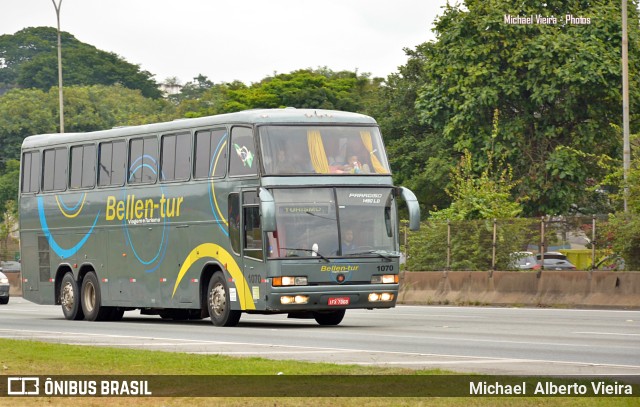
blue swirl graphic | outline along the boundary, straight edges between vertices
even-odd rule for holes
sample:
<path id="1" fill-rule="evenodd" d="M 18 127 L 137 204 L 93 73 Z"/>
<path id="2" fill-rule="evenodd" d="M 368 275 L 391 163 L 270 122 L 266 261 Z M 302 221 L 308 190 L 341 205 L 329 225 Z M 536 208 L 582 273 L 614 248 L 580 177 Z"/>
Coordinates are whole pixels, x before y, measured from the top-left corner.
<path id="1" fill-rule="evenodd" d="M 166 217 L 163 220 L 162 238 L 157 252 L 151 260 L 145 260 L 137 253 L 128 230 L 126 216 L 123 219 L 123 228 L 126 239 L 127 242 L 137 260 L 143 265 L 148 266 L 156 262 L 158 263 L 152 268 L 145 270 L 145 272 L 150 273 L 156 271 L 162 263 L 166 254 L 166 251 L 168 243 L 168 231 Z M 132 162 L 129 173 L 129 180 L 131 180 L 135 172 L 145 167 L 149 169 L 157 176 L 157 162 L 155 158 L 149 155 L 142 155 Z M 150 160 L 154 166 L 144 163 L 144 159 Z M 126 187 L 123 192 L 123 199 L 126 200 Z M 161 185 L 161 190 L 164 194 L 164 189 Z"/>
<path id="2" fill-rule="evenodd" d="M 76 245 L 67 249 L 63 248 L 56 242 L 49 229 L 44 208 L 44 201 L 42 197 L 37 197 L 38 211 L 41 227 L 44 234 L 48 241 L 49 245 L 60 258 L 65 259 L 70 257 L 77 253 L 86 242 L 92 233 L 94 228 L 96 225 L 100 215 L 100 210 L 98 213 L 90 229 Z"/>

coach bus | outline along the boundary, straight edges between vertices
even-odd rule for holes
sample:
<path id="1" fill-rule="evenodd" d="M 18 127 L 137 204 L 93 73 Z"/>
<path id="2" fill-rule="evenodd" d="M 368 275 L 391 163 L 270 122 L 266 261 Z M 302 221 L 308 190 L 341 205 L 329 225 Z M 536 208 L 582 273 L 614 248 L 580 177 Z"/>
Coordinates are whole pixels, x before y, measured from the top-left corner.
<path id="1" fill-rule="evenodd" d="M 118 320 L 130 309 L 175 320 L 210 318 L 215 326 L 235 326 L 243 313 L 285 313 L 294 318 L 313 318 L 321 325 L 339 325 L 347 309 L 391 308 L 397 303 L 399 284 L 399 227 L 397 207 L 400 197 L 407 205 L 411 230 L 419 228 L 419 207 L 415 195 L 406 188 L 394 186 L 379 130 L 373 118 L 358 114 L 335 111 L 284 108 L 251 111 L 84 133 L 46 134 L 27 137 L 22 144 L 20 190 L 20 232 L 24 298 L 36 303 L 60 305 L 66 320 Z"/>

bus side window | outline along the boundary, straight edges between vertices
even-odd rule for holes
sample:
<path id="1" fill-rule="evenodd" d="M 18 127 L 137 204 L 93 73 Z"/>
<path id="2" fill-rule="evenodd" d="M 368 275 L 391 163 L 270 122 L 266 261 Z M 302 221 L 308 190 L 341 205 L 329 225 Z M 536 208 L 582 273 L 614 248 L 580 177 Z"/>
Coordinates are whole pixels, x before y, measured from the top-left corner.
<path id="1" fill-rule="evenodd" d="M 154 183 L 157 178 L 157 171 L 158 169 L 157 160 L 158 140 L 154 135 L 153 137 L 138 138 L 130 140 L 129 157 L 129 169 L 128 182 L 132 184 L 139 183 Z"/>
<path id="2" fill-rule="evenodd" d="M 37 193 L 40 179 L 40 156 L 39 152 L 36 151 L 24 153 L 22 163 L 22 193 Z"/>
<path id="3" fill-rule="evenodd" d="M 115 185 L 120 186 L 124 185 L 126 164 L 126 147 L 124 141 L 100 142 L 98 156 L 98 186 L 104 186 Z"/>
<path id="4" fill-rule="evenodd" d="M 88 145 L 75 146 L 71 147 L 70 183 L 70 189 L 85 188 L 90 188 L 95 186 L 95 145 L 92 144 Z"/>
<path id="5" fill-rule="evenodd" d="M 255 151 L 253 139 L 253 133 L 250 128 L 242 127 L 234 127 L 231 134 L 230 171 L 230 176 L 252 175 L 257 174 L 257 158 L 255 155 Z"/>
<path id="6" fill-rule="evenodd" d="M 240 253 L 240 208 L 239 193 L 230 193 L 228 199 L 228 219 L 229 237 L 231 242 L 231 246 L 234 252 L 238 254 Z"/>
<path id="7" fill-rule="evenodd" d="M 181 133 L 162 136 L 161 149 L 161 181 L 186 180 L 190 177 L 190 146 L 190 133 Z"/>
<path id="8" fill-rule="evenodd" d="M 67 166 L 68 156 L 66 148 L 55 148 L 55 149 L 44 150 L 44 162 L 42 190 L 45 191 L 60 191 L 66 189 L 67 179 Z"/>
<path id="9" fill-rule="evenodd" d="M 226 174 L 227 160 L 227 129 L 214 129 L 212 130 L 200 130 L 195 133 L 194 158 L 194 178 L 222 177 Z"/>

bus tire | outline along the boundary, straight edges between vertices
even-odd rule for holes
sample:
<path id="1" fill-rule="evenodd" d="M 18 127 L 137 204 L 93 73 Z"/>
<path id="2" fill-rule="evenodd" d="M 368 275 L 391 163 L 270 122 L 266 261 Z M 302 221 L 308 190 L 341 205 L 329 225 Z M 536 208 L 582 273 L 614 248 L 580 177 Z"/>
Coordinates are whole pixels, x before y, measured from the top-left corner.
<path id="1" fill-rule="evenodd" d="M 240 319 L 241 311 L 237 310 L 231 310 L 231 304 L 229 300 L 229 292 L 227 284 L 222 273 L 216 272 L 212 277 L 209 283 L 207 291 L 207 303 L 209 315 L 213 324 L 216 326 L 236 326 Z"/>
<path id="2" fill-rule="evenodd" d="M 313 312 L 313 316 L 316 321 L 319 325 L 326 326 L 334 326 L 340 324 L 344 317 L 346 310 L 342 309 L 342 310 L 331 311 L 327 312 Z"/>
<path id="3" fill-rule="evenodd" d="M 88 272 L 85 276 L 82 283 L 81 300 L 82 310 L 87 321 L 99 321 L 106 320 L 110 313 L 110 309 L 101 305 L 101 296 L 99 283 L 96 274 L 93 272 Z"/>
<path id="4" fill-rule="evenodd" d="M 60 302 L 64 316 L 68 320 L 80 320 L 84 319 L 84 314 L 80 302 L 80 292 L 76 281 L 74 278 L 73 273 L 67 272 L 62 278 L 60 290 Z"/>

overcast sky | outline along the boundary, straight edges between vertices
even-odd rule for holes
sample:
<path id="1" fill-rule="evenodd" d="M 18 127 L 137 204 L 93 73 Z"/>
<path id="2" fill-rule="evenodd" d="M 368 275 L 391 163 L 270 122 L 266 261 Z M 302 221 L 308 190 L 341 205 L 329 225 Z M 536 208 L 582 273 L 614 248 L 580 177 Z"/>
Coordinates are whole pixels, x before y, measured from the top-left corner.
<path id="1" fill-rule="evenodd" d="M 407 62 L 403 48 L 410 48 L 435 38 L 431 30 L 435 20 L 448 0 L 323 0 L 317 1 L 295 0 L 62 0 L 61 15 L 61 30 L 71 33 L 80 41 L 114 53 L 152 73 L 159 82 L 175 75 L 183 84 L 201 73 L 216 83 L 239 80 L 249 85 L 275 73 L 286 73 L 300 69 L 326 66 L 335 71 L 346 70 L 370 73 L 374 76 L 385 77 Z M 56 26 L 56 15 L 52 0 L 0 0 L 0 34 L 12 34 L 26 27 Z"/>

